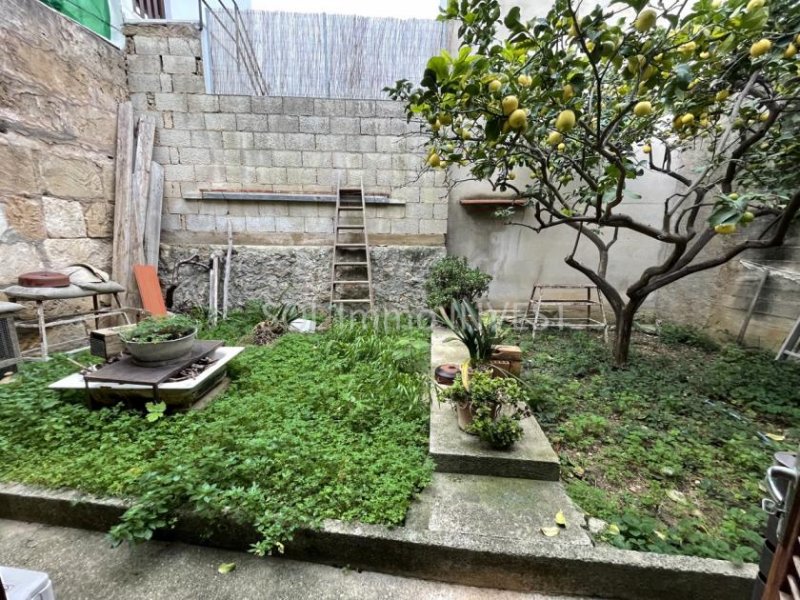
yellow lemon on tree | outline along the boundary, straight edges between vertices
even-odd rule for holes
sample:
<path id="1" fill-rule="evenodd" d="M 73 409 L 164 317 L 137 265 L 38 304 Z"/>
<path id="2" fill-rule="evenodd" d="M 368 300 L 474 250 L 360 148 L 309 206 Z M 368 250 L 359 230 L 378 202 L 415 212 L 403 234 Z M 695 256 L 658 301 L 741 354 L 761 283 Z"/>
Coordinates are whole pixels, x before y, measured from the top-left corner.
<path id="1" fill-rule="evenodd" d="M 563 142 L 558 144 L 557 149 L 559 152 L 563 152 L 566 148 L 566 144 L 563 143 Z"/>
<path id="2" fill-rule="evenodd" d="M 745 211 L 742 216 L 741 218 L 741 222 L 745 224 L 752 222 L 755 218 L 755 214 L 750 211 Z"/>
<path id="3" fill-rule="evenodd" d="M 729 199 L 733 200 L 737 200 L 740 197 L 739 194 L 734 192 L 735 193 L 731 193 L 728 195 Z"/>
<path id="4" fill-rule="evenodd" d="M 683 44 L 678 47 L 678 51 L 686 55 L 692 54 L 696 49 L 697 45 L 694 41 L 690 41 Z"/>
<path id="5" fill-rule="evenodd" d="M 547 144 L 552 146 L 556 146 L 563 142 L 563 136 L 560 132 L 556 131 L 551 131 L 547 138 Z"/>
<path id="6" fill-rule="evenodd" d="M 736 224 L 730 223 L 732 224 L 719 224 L 714 227 L 714 230 L 719 234 L 733 234 L 736 230 Z"/>
<path id="7" fill-rule="evenodd" d="M 765 54 L 771 50 L 772 46 L 772 42 L 766 38 L 762 38 L 762 39 L 752 45 L 750 49 L 750 54 L 752 58 L 757 58 Z"/>
<path id="8" fill-rule="evenodd" d="M 508 180 L 512 180 L 516 179 L 516 174 L 513 172 L 508 172 L 507 177 Z"/>
<path id="9" fill-rule="evenodd" d="M 762 122 L 764 122 L 768 120 L 770 115 L 768 111 L 765 111 L 759 114 L 759 120 Z"/>
<path id="10" fill-rule="evenodd" d="M 652 148 L 650 144 L 646 144 L 642 147 L 642 151 L 646 154 L 650 154 L 652 150 Z"/>
<path id="11" fill-rule="evenodd" d="M 687 113 L 683 115 L 682 115 L 680 119 L 681 123 L 684 125 L 690 125 L 694 122 L 695 118 L 693 114 L 691 113 Z"/>
<path id="12" fill-rule="evenodd" d="M 800 32 L 795 38 L 795 44 L 798 46 L 800 46 Z"/>
<path id="13" fill-rule="evenodd" d="M 635 105 L 634 110 L 634 114 L 639 117 L 646 117 L 652 113 L 652 104 L 648 101 L 640 101 Z"/>
<path id="14" fill-rule="evenodd" d="M 567 84 L 563 86 L 562 95 L 564 101 L 567 101 L 573 97 L 574 97 L 574 89 L 571 84 Z"/>
<path id="15" fill-rule="evenodd" d="M 530 87 L 532 84 L 532 79 L 529 75 L 523 74 L 522 74 L 518 76 L 517 80 L 518 84 L 522 87 Z"/>
<path id="16" fill-rule="evenodd" d="M 497 79 L 493 79 L 495 80 L 490 81 L 488 85 L 488 88 L 490 92 L 495 93 L 500 90 L 501 86 L 502 88 L 502 83 Z"/>
<path id="17" fill-rule="evenodd" d="M 527 124 L 527 116 L 524 110 L 520 109 L 515 109 L 509 116 L 508 120 L 508 124 L 514 129 L 520 129 L 524 128 Z"/>
<path id="18" fill-rule="evenodd" d="M 440 156 L 436 153 L 432 153 L 434 154 L 431 154 L 427 161 L 427 164 L 432 167 L 435 168 L 439 167 L 441 164 L 441 160 Z"/>
<path id="19" fill-rule="evenodd" d="M 718 91 L 715 96 L 715 100 L 718 102 L 722 102 L 727 99 L 730 95 L 730 94 L 729 90 L 725 89 Z"/>
<path id="20" fill-rule="evenodd" d="M 794 57 L 797 53 L 797 48 L 794 43 L 790 43 L 787 47 L 783 54 L 784 58 L 790 59 Z"/>
<path id="21" fill-rule="evenodd" d="M 647 8 L 640 12 L 634 24 L 636 30 L 641 33 L 645 33 L 655 25 L 657 16 L 657 11 L 651 8 Z M 758 0 L 750 0 L 754 2 Z"/>
<path id="22" fill-rule="evenodd" d="M 567 132 L 573 129 L 576 123 L 576 118 L 575 113 L 571 110 L 568 109 L 561 112 L 558 116 L 555 123 L 556 129 L 562 132 Z"/>
<path id="23" fill-rule="evenodd" d="M 513 95 L 509 95 L 502 99 L 502 104 L 503 114 L 507 116 L 514 112 L 518 108 L 519 104 L 517 97 Z"/>
<path id="24" fill-rule="evenodd" d="M 761 8 L 765 5 L 765 0 L 750 0 L 746 7 L 746 12 L 753 12 Z"/>

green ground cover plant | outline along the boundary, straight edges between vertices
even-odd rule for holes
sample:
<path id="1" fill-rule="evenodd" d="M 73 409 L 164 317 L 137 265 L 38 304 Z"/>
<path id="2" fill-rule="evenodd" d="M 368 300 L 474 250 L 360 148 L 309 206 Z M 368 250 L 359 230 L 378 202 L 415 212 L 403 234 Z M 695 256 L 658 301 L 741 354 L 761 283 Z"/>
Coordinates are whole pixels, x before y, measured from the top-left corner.
<path id="1" fill-rule="evenodd" d="M 762 541 L 759 533 L 766 519 L 759 502 L 766 495 L 761 482 L 776 450 L 795 450 L 800 440 L 800 364 L 774 361 L 774 355 L 727 345 L 716 350 L 703 335 L 681 328 L 665 327 L 663 339 L 638 334 L 635 341 L 635 357 L 628 369 L 614 369 L 606 359 L 609 351 L 599 336 L 587 333 L 547 332 L 519 340 L 528 359 L 523 377 L 530 386 L 536 416 L 560 457 L 568 492 L 584 511 L 611 524 L 599 537 L 620 548 L 756 562 Z"/>
<path id="2" fill-rule="evenodd" d="M 180 509 L 193 511 L 213 522 L 223 516 L 255 526 L 262 538 L 252 549 L 261 554 L 277 549 L 300 527 L 314 527 L 327 518 L 386 524 L 402 524 L 409 502 L 429 481 L 433 467 L 427 456 L 428 410 L 423 398 L 429 353 L 427 329 L 408 326 L 363 324 L 341 319 L 325 334 L 287 334 L 270 346 L 248 348 L 231 366 L 232 385 L 227 392 L 203 411 L 169 415 L 148 422 L 146 415 L 115 407 L 92 411 L 77 403 L 62 400 L 45 386 L 77 368 L 63 356 L 44 364 L 26 364 L 12 383 L 0 386 L 0 480 L 134 499 L 135 503 L 110 533 L 115 542 L 148 540 L 156 529 L 172 525 Z M 236 314 L 213 330 L 203 332 L 205 337 L 240 338 L 262 314 L 254 310 Z"/>

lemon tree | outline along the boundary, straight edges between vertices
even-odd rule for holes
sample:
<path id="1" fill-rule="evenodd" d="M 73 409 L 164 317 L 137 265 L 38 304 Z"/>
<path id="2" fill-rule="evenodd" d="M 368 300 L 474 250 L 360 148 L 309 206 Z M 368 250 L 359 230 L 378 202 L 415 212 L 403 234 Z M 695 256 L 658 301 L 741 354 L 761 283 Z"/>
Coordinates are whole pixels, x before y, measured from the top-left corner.
<path id="1" fill-rule="evenodd" d="M 495 189 L 513 191 L 526 200 L 531 216 L 519 225 L 538 231 L 555 226 L 572 227 L 577 237 L 575 244 L 593 243 L 600 255 L 597 268 L 578 261 L 575 250 L 565 261 L 599 286 L 616 314 L 615 361 L 626 364 L 634 315 L 651 293 L 689 274 L 721 265 L 745 250 L 781 245 L 800 206 L 800 60 L 800 7 L 795 0 L 701 0 L 697 2 L 628 0 L 588 10 L 579 1 L 557 0 L 546 17 L 524 21 L 518 6 L 503 15 L 497 0 L 450 0 L 440 18 L 457 22 L 460 47 L 455 54 L 444 52 L 430 59 L 419 86 L 403 80 L 387 90 L 392 98 L 404 101 L 409 119 L 420 119 L 427 136 L 429 168 L 468 168 L 471 178 L 490 182 Z M 621 229 L 668 245 L 665 261 L 646 269 L 628 289 L 615 289 L 606 276 L 610 249 Z M 662 222 L 655 225 L 625 212 L 634 196 L 627 187 L 648 169 L 662 173 L 678 182 L 678 192 L 664 192 Z M 533 183 L 522 187 L 514 180 L 516 173 L 528 171 Z M 724 244 L 708 244 L 717 236 L 727 235 Z M 681 156 L 691 149 L 692 160 Z"/>

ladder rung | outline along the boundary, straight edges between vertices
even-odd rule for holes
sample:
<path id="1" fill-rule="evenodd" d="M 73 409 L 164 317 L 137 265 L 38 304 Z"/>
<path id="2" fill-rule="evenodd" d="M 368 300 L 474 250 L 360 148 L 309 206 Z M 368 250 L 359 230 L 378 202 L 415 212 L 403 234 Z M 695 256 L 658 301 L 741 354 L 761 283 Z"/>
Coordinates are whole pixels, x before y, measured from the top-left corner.
<path id="1" fill-rule="evenodd" d="M 800 358 L 800 353 L 798 352 L 791 351 L 787 350 L 784 350 L 783 354 L 795 358 Z"/>
<path id="2" fill-rule="evenodd" d="M 339 206 L 338 210 L 341 211 L 361 211 L 363 210 L 361 206 Z"/>
<path id="3" fill-rule="evenodd" d="M 540 300 L 534 299 L 529 301 L 532 303 L 540 303 L 543 305 L 550 305 L 573 306 L 589 306 L 598 305 L 599 303 L 595 301 L 587 300 Z"/>
<path id="4" fill-rule="evenodd" d="M 369 280 L 339 280 L 332 283 L 335 285 L 339 284 L 360 285 L 364 285 L 369 284 Z"/>
<path id="5" fill-rule="evenodd" d="M 337 242 L 335 245 L 336 248 L 365 248 L 367 244 L 363 243 L 341 243 Z"/>
<path id="6" fill-rule="evenodd" d="M 367 266 L 368 263 L 364 261 L 358 261 L 354 262 L 336 262 L 334 263 L 334 267 L 345 266 Z"/>
<path id="7" fill-rule="evenodd" d="M 351 230 L 361 230 L 365 228 L 365 226 L 363 225 L 340 225 L 336 228 L 340 229 Z"/>
<path id="8" fill-rule="evenodd" d="M 368 299 L 334 299 L 333 298 L 332 303 L 371 303 L 370 299 L 366 298 Z"/>

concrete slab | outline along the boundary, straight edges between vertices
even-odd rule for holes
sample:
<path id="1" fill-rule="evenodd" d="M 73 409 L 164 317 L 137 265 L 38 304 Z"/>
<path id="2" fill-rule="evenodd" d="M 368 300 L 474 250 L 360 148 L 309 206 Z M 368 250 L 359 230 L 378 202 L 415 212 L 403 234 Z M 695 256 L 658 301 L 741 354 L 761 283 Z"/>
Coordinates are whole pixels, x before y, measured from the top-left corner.
<path id="1" fill-rule="evenodd" d="M 405 526 L 411 529 L 426 529 L 430 531 L 472 535 L 555 544 L 567 544 L 591 546 L 591 539 L 580 526 L 584 520 L 583 515 L 572 502 L 560 484 L 554 482 L 470 475 L 435 473 L 431 484 L 422 493 L 410 510 Z M 541 532 L 541 527 L 555 527 L 554 516 L 560 509 L 566 517 L 567 526 L 556 537 L 546 537 Z"/>
<path id="2" fill-rule="evenodd" d="M 474 436 L 465 433 L 458 428 L 456 416 L 450 405 L 433 401 L 430 410 L 430 431 L 429 452 L 436 465 L 437 471 L 445 472 L 558 481 L 560 474 L 559 458 L 550 445 L 544 433 L 535 418 L 531 417 L 522 421 L 524 436 L 510 451 L 493 450 Z M 466 347 L 459 341 L 445 341 L 453 335 L 445 329 L 434 326 L 431 339 L 431 358 L 432 368 L 444 363 L 464 363 L 469 357 Z"/>
<path id="3" fill-rule="evenodd" d="M 58 600 L 99 599 L 130 600 L 194 600 L 201 598 L 209 600 L 286 599 L 312 598 L 316 600 L 348 599 L 447 600 L 556 600 L 552 596 L 486 589 L 421 580 L 275 558 L 259 558 L 248 554 L 176 543 L 154 542 L 134 547 L 110 548 L 104 534 L 67 528 L 0 520 L 0 564 L 42 571 L 50 574 Z M 223 563 L 236 563 L 236 569 L 228 574 L 218 574 L 217 567 Z"/>

